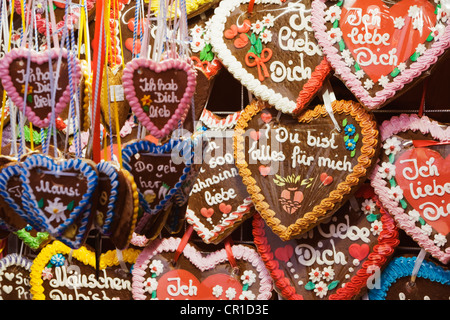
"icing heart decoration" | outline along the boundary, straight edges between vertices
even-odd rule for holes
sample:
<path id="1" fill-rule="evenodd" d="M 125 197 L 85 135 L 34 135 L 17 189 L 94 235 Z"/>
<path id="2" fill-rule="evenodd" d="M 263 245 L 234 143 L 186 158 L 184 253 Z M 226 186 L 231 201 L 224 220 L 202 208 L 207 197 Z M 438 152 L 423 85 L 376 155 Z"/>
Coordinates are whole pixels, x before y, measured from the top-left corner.
<path id="1" fill-rule="evenodd" d="M 170 134 L 179 125 L 179 121 L 184 121 L 185 114 L 188 112 L 192 97 L 195 91 L 196 83 L 196 70 L 192 68 L 191 64 L 182 60 L 172 59 L 168 59 L 158 62 L 143 58 L 137 58 L 126 64 L 122 77 L 124 92 L 132 110 L 138 119 L 154 137 L 160 139 Z"/>
<path id="2" fill-rule="evenodd" d="M 137 259 L 133 271 L 133 299 L 138 300 L 162 299 L 181 300 L 270 300 L 272 288 L 272 281 L 262 261 L 255 250 L 249 246 L 239 245 L 233 245 L 230 249 L 238 265 L 236 276 L 233 275 L 231 266 L 225 249 L 208 253 L 205 257 L 193 244 L 187 243 L 175 265 L 172 264 L 176 251 L 182 239 L 178 238 L 166 238 L 155 240 L 143 250 Z"/>
<path id="3" fill-rule="evenodd" d="M 30 287 L 30 272 L 32 261 L 25 257 L 13 253 L 7 255 L 0 260 L 0 298 L 3 300 L 31 300 Z"/>
<path id="4" fill-rule="evenodd" d="M 22 203 L 24 210 L 38 230 L 44 230 L 54 237 L 63 240 L 74 239 L 68 243 L 72 246 L 80 246 L 89 231 L 92 220 L 90 216 L 90 207 L 95 207 L 96 199 L 95 193 L 98 181 L 98 177 L 95 165 L 88 160 L 79 158 L 66 160 L 62 159 L 58 160 L 38 153 L 27 156 L 22 163 L 21 178 L 23 191 L 22 196 Z"/>
<path id="5" fill-rule="evenodd" d="M 74 65 L 68 66 L 73 63 L 71 57 L 69 60 L 67 50 L 55 48 L 47 50 L 43 52 L 38 52 L 24 48 L 19 48 L 9 51 L 0 62 L 0 77 L 4 88 L 13 102 L 27 117 L 34 125 L 43 128 L 49 126 L 52 114 L 52 90 L 55 90 L 54 105 L 55 118 L 66 108 L 75 91 L 71 94 L 70 81 L 73 85 L 72 90 L 76 90 L 81 78 L 81 66 L 78 60 L 74 58 Z M 61 62 L 60 69 L 57 68 L 59 57 L 61 57 Z M 48 60 L 52 61 L 51 66 L 51 73 Z M 25 96 L 25 86 L 28 90 Z M 59 69 L 59 74 L 55 73 Z M 71 73 L 68 72 L 71 67 Z M 26 100 L 24 103 L 24 95 Z M 52 82 L 57 82 L 56 85 Z"/>
<path id="6" fill-rule="evenodd" d="M 30 275 L 31 281 L 31 292 L 33 300 L 132 300 L 131 292 L 132 278 L 129 269 L 135 262 L 141 251 L 131 248 L 123 250 L 121 259 L 127 271 L 120 266 L 116 250 L 111 250 L 101 254 L 99 260 L 99 276 L 96 278 L 96 265 L 95 252 L 84 246 L 72 251 L 73 250 L 57 240 L 42 249 L 33 262 Z"/>
<path id="7" fill-rule="evenodd" d="M 324 106 L 319 104 L 312 110 L 307 110 L 297 118 L 277 111 L 265 102 L 253 101 L 242 113 L 235 128 L 234 143 L 236 165 L 257 210 L 268 225 L 281 239 L 286 240 L 298 237 L 335 212 L 358 188 L 364 181 L 374 164 L 379 147 L 377 126 L 372 115 L 357 103 L 349 101 L 334 101 L 332 105 L 334 116 L 341 129 L 339 133 Z M 247 136 L 253 131 L 261 131 L 261 138 L 256 141 Z"/>
<path id="8" fill-rule="evenodd" d="M 441 267 L 441 266 L 430 260 L 426 259 L 422 261 L 413 287 L 409 283 L 415 267 L 417 259 L 416 257 L 400 256 L 392 260 L 383 271 L 379 280 L 379 286 L 372 289 L 367 293 L 370 300 L 448 300 L 450 297 L 450 271 Z"/>
<path id="9" fill-rule="evenodd" d="M 164 211 L 172 203 L 172 199 L 174 195 L 181 187 L 183 183 L 187 178 L 192 166 L 195 148 L 191 139 L 185 140 L 170 140 L 165 144 L 160 146 L 145 140 L 131 142 L 122 149 L 123 167 L 133 175 L 139 194 L 139 201 L 145 214 L 140 217 L 136 227 L 136 233 L 141 234 L 145 234 L 145 227 L 150 228 L 149 222 L 150 217 Z"/>
<path id="10" fill-rule="evenodd" d="M 236 79 L 258 98 L 271 104 L 278 110 L 288 113 L 297 113 L 305 107 L 314 97 L 331 70 L 330 66 L 324 58 L 321 50 L 314 36 L 310 23 L 311 1 L 292 1 L 272 0 L 260 2 L 255 2 L 252 13 L 248 13 L 249 0 L 222 1 L 216 9 L 211 20 L 211 42 L 213 50 L 228 70 Z"/>
<path id="11" fill-rule="evenodd" d="M 199 172 L 194 181 L 188 201 L 186 212 L 186 221 L 190 224 L 205 243 L 219 243 L 254 213 L 252 201 L 234 163 L 233 148 L 233 129 L 239 116 L 239 112 L 222 119 L 219 118 L 208 111 L 204 111 L 200 120 L 210 129 L 203 133 L 208 140 L 203 153 L 203 160 L 200 166 Z"/>
<path id="12" fill-rule="evenodd" d="M 271 230 L 259 215 L 254 215 L 253 226 L 254 241 L 261 256 L 274 281 L 276 291 L 285 299 L 294 300 L 344 300 L 355 299 L 362 294 L 362 290 L 371 283 L 372 279 L 390 258 L 399 243 L 398 230 L 393 219 L 382 207 L 369 185 L 361 186 L 371 192 L 364 194 L 359 191 L 355 194 L 355 205 L 348 202 L 343 206 L 331 217 L 310 230 L 301 238 L 283 241 L 275 234 Z"/>
<path id="13" fill-rule="evenodd" d="M 450 157 L 450 130 L 447 124 L 441 124 L 426 117 L 421 117 L 403 114 L 392 118 L 388 121 L 384 121 L 380 128 L 383 148 L 381 154 L 379 164 L 375 167 L 371 177 L 371 183 L 383 204 L 395 218 L 401 228 L 434 257 L 447 264 L 450 259 L 450 193 L 448 189 L 448 184 Z"/>
<path id="14" fill-rule="evenodd" d="M 426 71 L 431 68 L 450 45 L 450 30 L 448 26 L 448 14 L 446 7 L 438 1 L 416 0 L 395 1 L 393 5 L 381 0 L 356 0 L 349 4 L 342 1 L 332 1 L 320 0 L 312 3 L 312 26 L 319 43 L 336 74 L 359 100 L 363 104 L 370 109 L 381 108 L 402 91 L 412 87 L 415 81 Z"/>

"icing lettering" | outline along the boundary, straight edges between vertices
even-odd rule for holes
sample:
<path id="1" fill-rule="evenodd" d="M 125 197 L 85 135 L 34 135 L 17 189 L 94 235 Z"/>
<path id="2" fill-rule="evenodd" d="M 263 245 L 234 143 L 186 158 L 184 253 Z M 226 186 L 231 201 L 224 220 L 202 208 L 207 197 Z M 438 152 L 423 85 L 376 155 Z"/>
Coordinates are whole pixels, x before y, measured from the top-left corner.
<path id="1" fill-rule="evenodd" d="M 437 166 L 432 163 L 436 162 L 434 157 L 430 157 L 426 162 L 425 166 L 418 167 L 417 163 L 417 159 L 408 159 L 400 160 L 401 164 L 405 163 L 410 162 L 413 164 L 413 168 L 407 167 L 404 168 L 402 172 L 404 178 L 408 180 L 415 180 L 420 176 L 426 178 L 432 176 L 439 176 L 439 174 Z"/>
<path id="2" fill-rule="evenodd" d="M 290 81 L 302 81 L 306 79 L 310 79 L 311 77 L 312 71 L 310 67 L 304 67 L 304 57 L 303 53 L 300 53 L 300 65 L 295 65 L 293 68 L 289 67 L 293 64 L 293 60 L 288 60 L 289 66 L 286 66 L 283 62 L 279 61 L 274 61 L 270 64 L 271 80 L 277 83 L 285 81 L 285 80 Z"/>
<path id="3" fill-rule="evenodd" d="M 337 252 L 334 243 L 335 242 L 330 238 L 330 243 L 333 249 L 326 249 L 321 252 L 313 247 L 307 244 L 300 244 L 295 247 L 295 252 L 298 257 L 298 262 L 305 266 L 310 266 L 316 263 L 320 265 L 330 265 L 337 264 L 346 265 L 347 263 L 345 258 L 345 254 L 341 252 Z"/>
<path id="4" fill-rule="evenodd" d="M 48 193 L 58 195 L 66 195 L 70 197 L 76 196 L 80 196 L 78 189 L 72 187 L 68 187 L 63 185 L 56 184 L 52 184 L 51 185 L 49 181 L 40 180 L 40 184 L 36 187 L 36 191 L 39 192 Z M 76 184 L 77 187 L 80 184 Z"/>
<path id="5" fill-rule="evenodd" d="M 192 279 L 189 279 L 189 285 L 181 285 L 181 280 L 178 276 L 177 278 L 168 278 L 167 281 L 170 282 L 176 282 L 173 284 L 168 284 L 167 287 L 167 293 L 171 296 L 175 297 L 180 295 L 185 296 L 189 296 L 191 297 L 197 295 L 197 287 L 193 285 L 193 283 Z"/>
<path id="6" fill-rule="evenodd" d="M 224 188 L 220 188 L 220 192 L 216 193 L 213 197 L 209 191 L 205 191 L 205 200 L 209 206 L 215 205 L 220 203 L 225 202 L 231 199 L 234 199 L 237 195 L 232 187 L 227 190 L 224 190 Z M 215 192 L 215 189 L 213 189 L 213 192 Z"/>
<path id="7" fill-rule="evenodd" d="M 438 207 L 435 203 L 431 202 L 425 202 L 419 206 L 419 209 L 423 210 L 423 212 L 424 218 L 430 221 L 435 221 L 441 218 L 442 217 L 447 217 L 450 213 L 450 203 L 446 203 L 446 208 L 443 207 L 445 206 Z"/>
<path id="8" fill-rule="evenodd" d="M 323 223 L 318 225 L 317 229 L 321 236 L 328 238 L 336 238 L 345 239 L 347 238 L 353 241 L 360 240 L 366 243 L 370 242 L 369 235 L 370 237 L 370 230 L 364 227 L 360 228 L 356 226 L 350 226 L 349 215 L 344 215 L 345 223 L 339 223 L 336 225 L 332 223 L 326 224 Z M 328 226 L 328 232 L 325 231 Z"/>
<path id="9" fill-rule="evenodd" d="M 250 156 L 250 159 L 254 161 L 253 163 L 255 163 L 255 161 L 283 161 L 285 160 L 285 156 L 282 151 L 278 151 L 272 150 L 271 152 L 271 146 L 265 145 L 260 145 L 260 149 L 256 149 L 258 142 L 259 141 L 253 141 L 251 146 L 248 152 Z"/>

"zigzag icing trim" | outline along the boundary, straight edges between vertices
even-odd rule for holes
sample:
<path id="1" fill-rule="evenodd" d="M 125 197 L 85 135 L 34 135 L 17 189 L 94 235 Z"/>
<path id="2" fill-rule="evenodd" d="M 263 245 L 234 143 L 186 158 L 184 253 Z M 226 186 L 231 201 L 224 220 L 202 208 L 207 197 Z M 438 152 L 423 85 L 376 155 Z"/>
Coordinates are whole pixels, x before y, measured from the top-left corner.
<path id="1" fill-rule="evenodd" d="M 241 220 L 244 215 L 250 211 L 253 206 L 253 201 L 252 203 L 251 197 L 247 197 L 244 201 L 234 212 L 230 213 L 228 217 L 224 219 L 222 223 L 216 225 L 211 229 L 205 226 L 200 220 L 196 214 L 194 210 L 187 206 L 186 213 L 186 221 L 193 226 L 194 229 L 204 242 L 208 244 L 213 241 L 226 230 L 234 226 L 235 223 Z"/>
<path id="2" fill-rule="evenodd" d="M 370 300 L 385 300 L 389 289 L 393 283 L 395 283 L 399 278 L 406 277 L 410 277 L 415 266 L 416 257 L 398 257 L 391 261 L 381 275 L 380 282 L 380 288 L 370 290 L 368 294 Z M 445 270 L 441 267 L 429 261 L 423 261 L 417 274 L 417 277 L 424 278 L 434 282 L 438 282 L 444 285 L 450 285 L 450 270 Z"/>
<path id="3" fill-rule="evenodd" d="M 371 185 L 387 210 L 393 215 L 396 221 L 402 229 L 416 241 L 419 245 L 433 256 L 445 264 L 450 261 L 450 247 L 447 247 L 444 251 L 436 245 L 428 236 L 424 234 L 420 228 L 416 227 L 415 222 L 409 218 L 404 209 L 396 202 L 389 198 L 389 192 L 388 181 L 382 178 L 379 172 L 380 165 L 377 163 L 370 177 Z M 420 117 L 413 115 L 402 114 L 402 115 L 393 117 L 389 120 L 384 121 L 380 128 L 380 135 L 383 142 L 392 135 L 409 130 L 414 131 L 418 131 L 425 135 L 430 133 L 434 139 L 441 141 L 450 141 L 450 127 L 442 128 L 438 122 L 430 120 L 427 116 Z"/>
<path id="4" fill-rule="evenodd" d="M 199 120 L 209 129 L 212 130 L 221 130 L 232 129 L 236 124 L 241 112 L 239 111 L 229 115 L 225 118 L 219 119 L 214 115 L 214 113 L 206 109 L 204 109 L 201 116 Z"/>

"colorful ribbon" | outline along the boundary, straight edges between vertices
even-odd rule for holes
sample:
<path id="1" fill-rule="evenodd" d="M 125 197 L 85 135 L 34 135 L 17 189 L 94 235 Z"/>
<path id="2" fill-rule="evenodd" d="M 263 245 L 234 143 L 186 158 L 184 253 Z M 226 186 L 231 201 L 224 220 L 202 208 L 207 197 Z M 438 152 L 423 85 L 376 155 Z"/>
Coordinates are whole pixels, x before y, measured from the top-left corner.
<path id="1" fill-rule="evenodd" d="M 259 57 L 254 53 L 252 52 L 248 52 L 245 57 L 245 62 L 247 66 L 252 67 L 257 67 L 259 80 L 262 82 L 265 78 L 270 76 L 268 72 L 266 65 L 265 67 L 265 62 L 268 62 L 271 58 L 273 53 L 271 49 L 268 48 L 264 48 L 261 52 L 261 57 Z M 252 63 L 250 60 L 250 57 L 254 59 Z"/>

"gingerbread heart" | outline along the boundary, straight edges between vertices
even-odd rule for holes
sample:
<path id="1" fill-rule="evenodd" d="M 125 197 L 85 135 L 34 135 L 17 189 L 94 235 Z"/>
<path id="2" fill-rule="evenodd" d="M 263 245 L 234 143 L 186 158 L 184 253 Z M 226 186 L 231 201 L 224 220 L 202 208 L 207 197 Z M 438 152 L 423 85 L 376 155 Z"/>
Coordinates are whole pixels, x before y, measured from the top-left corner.
<path id="1" fill-rule="evenodd" d="M 169 135 L 171 131 L 178 127 L 179 123 L 188 111 L 192 97 L 195 91 L 196 81 L 196 72 L 188 62 L 178 59 L 168 59 L 158 62 L 143 58 L 134 59 L 125 66 L 122 79 L 125 96 L 137 118 L 147 129 L 152 135 L 159 139 Z"/>
<path id="2" fill-rule="evenodd" d="M 186 211 L 186 221 L 193 226 L 195 230 L 205 243 L 219 243 L 248 218 L 253 214 L 253 203 L 250 197 L 234 163 L 233 150 L 233 127 L 239 117 L 230 115 L 228 119 L 218 119 L 205 109 L 200 120 L 207 125 L 212 124 L 205 133 L 208 143 L 203 153 L 203 161 L 190 194 Z M 235 119 L 231 125 L 229 119 Z M 227 129 L 216 129 L 220 126 Z"/>
<path id="3" fill-rule="evenodd" d="M 335 212 L 358 188 L 372 169 L 379 148 L 378 139 L 378 131 L 373 116 L 357 103 L 349 101 L 334 101 L 332 105 L 333 113 L 341 132 L 337 131 L 335 125 L 324 106 L 318 105 L 312 110 L 307 110 L 298 118 L 277 111 L 268 104 L 254 100 L 242 113 L 235 129 L 234 143 L 236 165 L 257 210 L 276 234 L 284 240 L 298 237 Z M 323 184 L 320 178 L 323 172 L 334 179 L 329 183 Z M 260 131 L 262 136 L 256 141 L 250 137 L 251 131 Z"/>
<path id="4" fill-rule="evenodd" d="M 210 253 L 204 257 L 195 246 L 187 243 L 175 266 L 173 264 L 174 254 L 181 242 L 181 238 L 166 238 L 154 241 L 142 251 L 137 260 L 133 272 L 133 299 L 138 300 L 160 299 L 183 300 L 266 300 L 271 298 L 272 281 L 261 259 L 253 248 L 242 245 L 233 245 L 230 249 L 237 263 L 234 274 L 225 249 Z"/>
<path id="5" fill-rule="evenodd" d="M 418 0 L 414 1 L 406 0 L 391 2 L 379 0 L 359 0 L 344 4 L 345 1 L 332 1 L 320 0 L 313 2 L 311 22 L 317 38 L 328 60 L 333 67 L 337 76 L 341 78 L 348 88 L 359 100 L 363 104 L 370 109 L 380 108 L 396 96 L 413 85 L 423 73 L 431 68 L 450 45 L 450 30 L 447 26 L 448 22 L 448 9 L 437 1 Z"/>
<path id="6" fill-rule="evenodd" d="M 31 216 L 32 221 L 37 224 L 37 229 L 46 231 L 54 237 L 62 236 L 67 231 L 71 234 L 80 232 L 85 233 L 90 229 L 90 208 L 95 199 L 94 193 L 97 187 L 98 177 L 95 165 L 88 160 L 79 158 L 66 160 L 62 159 L 58 160 L 41 154 L 31 154 L 22 162 L 21 177 L 23 192 L 22 203 L 26 213 Z M 72 229 L 79 224 L 76 230 Z M 66 229 L 71 225 L 71 230 Z"/>
<path id="7" fill-rule="evenodd" d="M 131 300 L 131 274 L 122 268 L 119 264 L 123 263 L 128 271 L 135 262 L 141 251 L 132 248 L 121 251 L 122 255 L 120 260 L 116 250 L 111 250 L 100 255 L 99 268 L 99 278 L 96 277 L 96 266 L 95 253 L 85 246 L 73 251 L 61 242 L 55 241 L 42 249 L 33 262 L 30 275 L 31 281 L 31 293 L 34 300 Z"/>
<path id="8" fill-rule="evenodd" d="M 30 272 L 32 261 L 25 257 L 13 253 L 6 256 L 0 260 L 0 296 L 1 300 L 31 300 L 30 287 Z"/>
<path id="9" fill-rule="evenodd" d="M 55 118 L 65 109 L 76 89 L 79 83 L 81 76 L 81 66 L 77 59 L 68 58 L 68 50 L 55 48 L 39 53 L 30 49 L 22 48 L 10 50 L 0 61 L 0 75 L 3 86 L 8 95 L 16 106 L 25 113 L 30 122 L 41 128 L 49 126 L 52 116 L 52 104 L 54 100 L 54 110 Z M 61 61 L 60 67 L 58 69 L 58 61 Z M 51 61 L 51 69 L 48 61 Z M 25 95 L 25 88 L 28 90 Z"/>
<path id="10" fill-rule="evenodd" d="M 361 292 L 388 260 L 399 243 L 398 232 L 394 221 L 382 207 L 374 195 L 373 190 L 368 194 L 356 193 L 355 205 L 348 202 L 343 206 L 331 217 L 306 233 L 303 237 L 285 242 L 272 232 L 259 215 L 254 215 L 253 226 L 253 235 L 259 252 L 272 276 L 277 290 L 285 299 L 296 300 L 300 299 L 311 300 L 321 299 L 346 300 L 354 298 L 362 293 Z"/>
<path id="11" fill-rule="evenodd" d="M 450 193 L 448 189 L 448 184 L 450 157 L 450 129 L 447 124 L 441 124 L 424 116 L 401 114 L 403 115 L 393 117 L 388 121 L 384 121 L 380 128 L 381 141 L 383 146 L 379 163 L 374 169 L 371 178 L 371 183 L 383 204 L 395 218 L 401 228 L 409 235 L 422 247 L 443 263 L 450 261 Z"/>
<path id="12" fill-rule="evenodd" d="M 450 296 L 450 271 L 441 267 L 441 266 L 430 260 L 426 259 L 422 261 L 413 285 L 411 282 L 411 277 L 417 261 L 416 257 L 400 256 L 392 260 L 383 271 L 379 280 L 378 286 L 369 291 L 368 296 L 370 300 L 449 300 Z"/>
<path id="13" fill-rule="evenodd" d="M 288 113 L 297 113 L 311 101 L 332 69 L 324 58 L 321 50 L 312 32 L 310 21 L 311 1 L 292 1 L 272 0 L 254 3 L 253 10 L 249 13 L 250 0 L 221 1 L 211 21 L 211 43 L 214 51 L 227 69 L 243 85 L 258 98 L 271 104 L 278 110 Z"/>
<path id="14" fill-rule="evenodd" d="M 140 234 L 152 215 L 156 214 L 171 204 L 171 199 L 186 179 L 191 169 L 192 161 L 194 153 L 194 148 L 190 139 L 185 140 L 170 140 L 166 144 L 159 146 L 145 140 L 131 142 L 124 147 L 122 151 L 123 161 L 123 167 L 132 174 L 136 183 L 139 196 L 140 203 L 145 213 L 139 220 L 136 227 L 136 232 Z"/>

